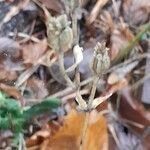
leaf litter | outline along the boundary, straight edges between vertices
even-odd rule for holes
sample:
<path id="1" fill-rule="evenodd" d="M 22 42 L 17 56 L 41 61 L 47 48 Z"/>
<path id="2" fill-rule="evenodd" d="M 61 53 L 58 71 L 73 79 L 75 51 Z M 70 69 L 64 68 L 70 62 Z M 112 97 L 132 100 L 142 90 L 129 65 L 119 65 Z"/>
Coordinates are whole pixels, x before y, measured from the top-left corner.
<path id="1" fill-rule="evenodd" d="M 21 149 L 29 148 L 27 149 L 56 150 L 62 149 L 67 150 L 73 149 L 92 150 L 133 149 L 150 149 L 149 141 L 150 137 L 149 132 L 150 121 L 149 104 L 149 99 L 145 103 L 142 99 L 143 93 L 149 98 L 148 86 L 145 85 L 149 76 L 147 63 L 150 56 L 148 50 L 150 45 L 149 38 L 150 24 L 149 20 L 150 12 L 150 4 L 149 0 L 131 0 L 115 1 L 99 0 L 95 1 L 83 0 L 75 1 L 53 0 L 35 1 L 37 0 L 10 1 L 4 0 L 0 5 L 0 99 L 0 136 L 0 149 L 15 148 L 21 147 Z M 100 79 L 95 86 L 93 80 L 97 79 L 93 75 L 98 72 L 101 66 L 99 62 L 103 63 L 104 52 L 95 57 L 94 65 L 90 65 L 95 50 L 94 48 L 96 44 L 105 42 L 109 49 L 110 67 L 99 77 Z M 77 49 L 75 57 L 73 51 L 74 47 L 80 47 L 80 56 L 84 56 L 82 61 L 76 64 L 79 54 Z M 81 102 L 85 103 L 83 109 L 79 108 Z M 97 88 L 94 96 L 91 94 L 94 90 L 93 86 Z M 93 73 L 90 66 L 98 68 L 92 68 L 97 71 Z M 74 101 L 78 97 L 79 99 L 78 104 Z M 66 84 L 65 80 L 69 80 L 70 84 Z M 92 104 L 88 101 L 93 97 Z M 76 88 L 71 87 L 72 83 Z M 62 55 L 64 60 L 60 59 Z"/>

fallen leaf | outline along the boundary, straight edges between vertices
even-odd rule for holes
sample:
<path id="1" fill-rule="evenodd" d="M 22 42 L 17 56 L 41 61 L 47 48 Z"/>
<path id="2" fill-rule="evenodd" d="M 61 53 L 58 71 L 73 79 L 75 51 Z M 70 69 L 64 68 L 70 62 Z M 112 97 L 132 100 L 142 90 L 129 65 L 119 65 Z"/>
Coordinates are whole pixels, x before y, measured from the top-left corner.
<path id="1" fill-rule="evenodd" d="M 55 11 L 59 13 L 63 10 L 62 3 L 61 5 L 60 1 L 56 0 L 40 0 L 42 4 L 44 4 L 47 8 Z"/>
<path id="2" fill-rule="evenodd" d="M 16 71 L 6 70 L 5 68 L 1 68 L 0 66 L 0 80 L 7 80 L 5 81 L 10 80 L 15 80 L 17 77 L 17 75 Z"/>
<path id="3" fill-rule="evenodd" d="M 101 14 L 100 19 L 96 26 L 100 28 L 106 35 L 107 33 L 108 38 L 107 43 L 108 43 L 110 48 L 109 52 L 111 60 L 115 61 L 115 59 L 117 59 L 116 61 L 121 60 L 123 56 L 128 54 L 130 52 L 128 51 L 124 51 L 124 48 L 126 48 L 130 42 L 134 39 L 134 35 L 133 34 L 130 30 L 125 22 L 121 21 L 122 22 L 115 22 L 112 18 L 111 14 L 109 12 L 105 11 Z"/>
<path id="4" fill-rule="evenodd" d="M 140 137 L 136 134 L 127 126 L 123 123 L 124 124 L 116 122 L 114 124 L 114 122 L 110 124 L 109 123 L 109 128 L 112 134 L 113 132 L 116 133 L 116 138 L 117 136 L 116 141 L 117 145 L 115 149 L 113 150 L 119 149 L 124 150 L 128 149 L 132 150 L 134 149 L 139 150 L 143 150 L 144 148 L 144 146 L 140 139 Z M 109 149 L 112 150 L 112 147 Z"/>
<path id="5" fill-rule="evenodd" d="M 18 42 L 14 41 L 15 40 L 5 37 L 0 37 L 0 53 L 3 54 L 12 56 L 16 58 L 20 55 L 20 50 L 21 48 Z"/>
<path id="6" fill-rule="evenodd" d="M 94 26 L 98 28 L 100 28 L 100 30 L 101 30 L 107 35 L 109 35 L 114 29 L 114 25 L 115 25 L 113 20 L 112 17 L 108 11 L 103 11 L 98 19 L 94 22 Z"/>
<path id="7" fill-rule="evenodd" d="M 56 61 L 58 57 L 56 53 L 54 53 L 56 52 L 52 50 L 48 50 L 43 56 L 38 59 L 37 63 L 45 66 L 51 67 L 51 65 L 53 65 Z"/>
<path id="8" fill-rule="evenodd" d="M 116 84 L 109 85 L 106 91 L 107 95 L 109 94 L 107 93 L 115 93 L 115 92 L 120 90 L 124 88 L 128 85 L 128 80 L 125 78 L 123 78 L 123 79 L 115 83 Z M 105 95 L 106 95 L 106 94 L 105 93 Z"/>
<path id="9" fill-rule="evenodd" d="M 24 63 L 28 63 L 30 64 L 37 65 L 38 63 L 38 61 L 43 55 L 46 51 L 47 49 L 47 43 L 46 39 L 41 40 L 39 43 L 30 43 L 26 45 L 23 45 L 22 54 L 22 58 L 23 56 Z"/>
<path id="10" fill-rule="evenodd" d="M 108 103 L 107 99 L 103 99 L 103 97 L 110 97 L 111 96 L 118 91 L 122 90 L 124 88 L 128 85 L 128 80 L 124 78 L 125 79 L 120 80 L 114 84 L 110 85 L 107 85 L 109 86 L 105 89 L 107 90 L 103 92 L 100 96 L 101 97 L 99 97 L 94 100 L 98 100 L 102 98 L 100 105 L 98 105 L 96 109 L 100 112 L 101 111 L 108 109 Z"/>
<path id="11" fill-rule="evenodd" d="M 34 98 L 41 99 L 47 96 L 48 95 L 48 91 L 44 82 L 43 81 L 36 78 L 31 78 L 29 79 L 28 79 L 27 83 L 27 87 L 31 92 L 33 94 L 32 97 Z"/>
<path id="12" fill-rule="evenodd" d="M 107 81 L 109 85 L 110 84 L 111 85 L 117 83 L 118 82 L 127 76 L 132 70 L 133 69 L 137 66 L 139 62 L 138 61 L 134 61 L 130 63 L 125 65 L 122 65 L 122 67 L 117 68 L 112 71 L 108 77 Z"/>
<path id="13" fill-rule="evenodd" d="M 8 95 L 13 97 L 17 99 L 17 100 L 21 100 L 22 97 L 20 92 L 13 86 L 5 85 L 7 84 L 0 83 L 0 90 L 1 90 L 8 94 Z"/>
<path id="14" fill-rule="evenodd" d="M 108 150 L 108 142 L 107 127 L 105 118 L 101 116 L 102 117 L 95 116 L 94 117 L 92 112 L 90 117 L 91 119 L 90 121 L 97 117 L 97 119 L 92 123 L 91 124 L 88 129 L 87 132 L 87 136 L 85 137 L 85 141 L 84 150 Z"/>
<path id="15" fill-rule="evenodd" d="M 121 95 L 120 105 L 119 110 L 120 114 L 124 120 L 125 119 L 126 119 L 130 121 L 130 122 L 134 122 L 143 126 L 143 128 L 139 128 L 138 126 L 133 126 L 131 123 L 130 126 L 134 132 L 138 133 L 140 136 L 142 138 L 142 137 L 144 133 L 146 128 L 150 126 L 150 115 L 149 111 L 148 111 L 144 108 L 142 104 L 139 103 L 139 99 L 138 101 L 135 97 L 134 98 L 131 92 L 128 88 L 126 88 L 122 90 Z M 148 148 L 146 149 L 150 149 L 150 145 L 149 143 L 150 139 L 150 135 L 149 134 L 145 137 L 146 138 L 141 139 L 145 145 Z"/>
<path id="16" fill-rule="evenodd" d="M 109 96 L 107 97 L 114 96 L 112 95 L 116 93 L 116 92 L 121 90 L 128 86 L 128 82 L 129 82 L 126 78 L 122 78 L 124 79 L 120 80 L 114 84 L 108 85 L 108 86 L 105 91 L 104 90 L 102 94 L 99 95 L 101 96 L 95 99 L 98 99 L 102 97 L 106 97 Z M 108 102 L 106 98 L 106 100 L 104 99 L 105 100 L 101 102 L 100 105 L 98 105 L 96 109 L 100 112 L 101 111 L 108 109 Z"/>
<path id="17" fill-rule="evenodd" d="M 41 123 L 41 130 L 40 130 L 36 132 L 30 137 L 26 139 L 26 146 L 27 148 L 31 148 L 35 146 L 40 146 L 42 142 L 48 138 L 50 138 L 50 136 L 54 135 L 57 131 L 58 133 L 58 131 L 60 127 L 59 123 L 57 123 L 54 121 L 51 122 L 47 124 L 48 120 L 46 118 L 42 118 L 44 119 L 44 122 Z"/>
<path id="18" fill-rule="evenodd" d="M 50 131 L 47 129 L 43 129 L 41 130 L 36 132 L 36 133 L 26 140 L 26 145 L 28 148 L 31 147 L 39 145 L 43 142 L 43 140 L 49 137 L 50 135 Z"/>
<path id="19" fill-rule="evenodd" d="M 133 120 L 131 121 L 137 122 L 144 125 L 145 126 L 149 126 L 150 124 L 150 119 L 148 111 L 145 110 L 143 106 L 143 105 L 138 102 L 140 100 L 134 99 L 136 98 L 132 96 L 131 92 L 127 86 L 126 88 L 122 89 L 121 95 L 122 93 L 122 99 L 123 99 L 121 104 L 120 111 L 122 115 L 126 118 L 128 118 L 128 120 Z M 126 106 L 129 105 L 128 107 Z"/>
<path id="20" fill-rule="evenodd" d="M 111 45 L 110 48 L 110 54 L 111 60 L 113 60 L 117 57 L 119 53 L 127 53 L 125 52 L 120 50 L 125 50 L 122 48 L 125 48 L 132 39 L 133 41 L 134 35 L 132 33 L 125 24 L 123 25 L 117 24 L 119 25 L 115 25 L 114 28 L 111 33 L 110 40 Z"/>
<path id="21" fill-rule="evenodd" d="M 150 83 L 150 79 L 146 79 L 148 80 L 144 81 L 142 93 L 142 99 L 141 99 L 143 103 L 148 104 L 150 104 L 150 91 L 149 93 L 150 89 L 150 86 L 149 88 Z M 145 76 L 149 76 L 148 75 L 150 71 L 150 61 L 147 57 L 146 59 L 146 63 L 145 72 Z M 150 47 L 148 50 L 148 53 L 150 53 Z"/>
<path id="22" fill-rule="evenodd" d="M 86 21 L 87 21 L 88 26 L 89 25 L 93 23 L 97 17 L 99 13 L 102 8 L 103 7 L 107 4 L 108 0 L 97 0 L 97 1 L 90 14 Z"/>
<path id="23" fill-rule="evenodd" d="M 41 150 L 71 150 L 78 150 L 79 148 L 80 140 L 83 126 L 85 118 L 85 114 L 84 113 L 80 113 L 75 111 L 71 111 L 69 115 L 68 115 L 66 119 L 63 127 L 52 137 L 51 137 L 44 142 L 41 147 Z M 89 125 L 85 139 L 84 138 L 85 142 L 84 149 L 87 150 L 108 150 L 108 139 L 106 122 L 105 118 L 101 116 L 93 114 L 93 112 L 91 112 L 89 119 Z"/>
<path id="24" fill-rule="evenodd" d="M 150 1 L 148 0 L 124 0 L 123 3 L 123 15 L 126 22 L 128 22 L 128 24 L 133 26 L 136 25 L 142 24 L 146 22 L 147 21 L 148 21 L 150 14 Z"/>

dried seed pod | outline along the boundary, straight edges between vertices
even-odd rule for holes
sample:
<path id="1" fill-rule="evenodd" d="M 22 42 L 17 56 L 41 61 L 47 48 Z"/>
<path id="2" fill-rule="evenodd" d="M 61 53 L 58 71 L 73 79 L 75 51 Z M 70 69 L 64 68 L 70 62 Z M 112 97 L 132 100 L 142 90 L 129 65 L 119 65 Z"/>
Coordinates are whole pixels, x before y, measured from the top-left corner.
<path id="1" fill-rule="evenodd" d="M 71 28 L 69 27 L 67 27 L 61 32 L 59 40 L 61 42 L 59 42 L 61 50 L 65 52 L 69 50 L 71 48 L 73 41 L 73 33 Z"/>
<path id="2" fill-rule="evenodd" d="M 108 69 L 110 65 L 110 58 L 108 54 L 108 50 L 109 50 L 105 45 L 105 43 L 97 43 L 97 44 L 94 49 L 95 49 L 94 52 L 94 53 L 90 66 L 91 64 L 91 69 L 93 70 L 94 74 L 99 75 L 103 74 Z"/>
<path id="3" fill-rule="evenodd" d="M 50 47 L 54 50 L 58 52 L 60 50 L 64 51 L 64 52 L 68 50 L 70 48 L 71 48 L 73 40 L 73 36 L 72 29 L 70 27 L 70 23 L 67 19 L 67 17 L 64 13 L 64 15 L 61 15 L 57 17 L 52 17 L 50 16 L 47 22 L 47 29 L 48 43 Z"/>

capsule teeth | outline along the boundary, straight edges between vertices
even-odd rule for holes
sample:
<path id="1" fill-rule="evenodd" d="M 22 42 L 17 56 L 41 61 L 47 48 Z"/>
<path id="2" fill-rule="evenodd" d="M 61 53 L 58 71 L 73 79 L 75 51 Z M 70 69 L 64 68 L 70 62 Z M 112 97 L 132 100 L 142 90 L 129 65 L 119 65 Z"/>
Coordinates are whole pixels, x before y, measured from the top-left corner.
<path id="1" fill-rule="evenodd" d="M 108 50 L 110 50 L 104 45 L 106 45 L 105 42 L 100 43 L 98 42 L 94 49 L 94 52 L 93 57 L 91 63 L 91 68 L 95 74 L 99 75 L 102 74 L 109 68 L 110 64 L 110 59 L 108 54 Z"/>

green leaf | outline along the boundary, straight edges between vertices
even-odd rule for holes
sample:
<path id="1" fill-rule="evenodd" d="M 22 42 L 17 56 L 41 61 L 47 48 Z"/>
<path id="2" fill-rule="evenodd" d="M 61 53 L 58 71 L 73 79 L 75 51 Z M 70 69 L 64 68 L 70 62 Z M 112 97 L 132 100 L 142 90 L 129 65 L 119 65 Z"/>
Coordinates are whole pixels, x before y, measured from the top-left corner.
<path id="1" fill-rule="evenodd" d="M 56 108 L 61 105 L 61 101 L 59 99 L 55 98 L 49 99 L 48 98 L 46 99 L 42 102 L 32 106 L 28 109 L 23 112 L 25 118 L 28 119 L 32 118 L 33 117 L 44 113 L 50 111 L 52 112 L 52 109 Z"/>
<path id="2" fill-rule="evenodd" d="M 61 103 L 59 99 L 55 98 L 50 99 L 48 98 L 44 100 L 40 103 L 32 106 L 28 109 L 27 110 L 23 110 L 23 109 L 20 105 L 18 101 L 9 97 L 4 93 L 0 91 L 0 130 L 5 130 L 9 129 L 13 131 L 15 132 L 13 133 L 19 133 L 23 131 L 24 126 L 27 122 L 28 121 L 33 117 L 44 113 L 50 111 L 51 113 L 53 109 L 58 107 Z"/>

